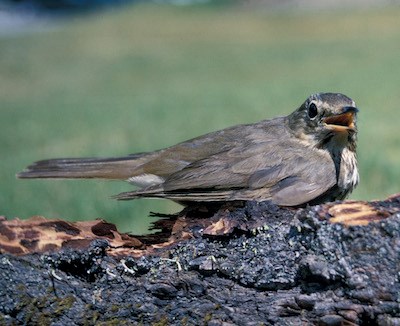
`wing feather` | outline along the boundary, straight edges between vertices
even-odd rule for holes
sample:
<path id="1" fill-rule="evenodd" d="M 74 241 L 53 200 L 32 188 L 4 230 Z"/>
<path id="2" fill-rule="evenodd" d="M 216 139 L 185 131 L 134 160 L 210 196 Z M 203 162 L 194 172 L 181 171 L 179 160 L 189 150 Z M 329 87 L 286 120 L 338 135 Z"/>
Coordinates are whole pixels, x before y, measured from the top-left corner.
<path id="1" fill-rule="evenodd" d="M 231 172 L 232 166 L 221 164 L 225 161 L 220 157 L 213 162 L 211 157 L 204 161 L 193 164 L 175 174 L 159 186 L 121 194 L 115 198 L 122 200 L 144 197 L 156 197 L 167 198 L 180 202 L 201 201 L 205 202 L 239 200 L 271 200 L 275 203 L 282 206 L 298 206 L 317 198 L 330 190 L 336 184 L 335 167 L 332 160 L 321 152 L 310 150 L 306 155 L 301 151 L 291 151 L 290 160 L 287 154 L 271 160 L 264 160 L 262 165 L 256 171 L 250 164 L 248 174 Z M 272 166 L 267 165 L 272 162 Z"/>

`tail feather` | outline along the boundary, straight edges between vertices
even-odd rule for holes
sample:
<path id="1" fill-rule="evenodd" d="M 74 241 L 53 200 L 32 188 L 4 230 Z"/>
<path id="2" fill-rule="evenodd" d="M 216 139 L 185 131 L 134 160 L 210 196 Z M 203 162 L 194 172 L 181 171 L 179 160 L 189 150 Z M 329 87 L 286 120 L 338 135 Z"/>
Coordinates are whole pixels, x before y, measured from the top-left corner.
<path id="1" fill-rule="evenodd" d="M 23 171 L 17 174 L 17 178 L 95 178 L 118 179 L 125 180 L 139 172 L 138 169 L 143 162 L 139 156 L 130 156 L 118 158 L 67 158 L 43 160 L 36 162 L 29 166 Z"/>

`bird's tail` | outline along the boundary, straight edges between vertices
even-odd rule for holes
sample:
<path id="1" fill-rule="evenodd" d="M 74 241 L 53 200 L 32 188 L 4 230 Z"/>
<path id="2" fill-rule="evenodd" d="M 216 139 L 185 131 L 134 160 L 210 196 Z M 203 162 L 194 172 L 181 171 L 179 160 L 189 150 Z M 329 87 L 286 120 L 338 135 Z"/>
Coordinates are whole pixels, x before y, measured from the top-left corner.
<path id="1" fill-rule="evenodd" d="M 67 158 L 43 160 L 34 163 L 21 172 L 17 174 L 18 178 L 93 178 L 118 179 L 124 180 L 138 173 L 138 169 L 146 160 L 142 159 L 147 155 L 143 154 L 138 154 L 124 157 L 114 158 Z"/>

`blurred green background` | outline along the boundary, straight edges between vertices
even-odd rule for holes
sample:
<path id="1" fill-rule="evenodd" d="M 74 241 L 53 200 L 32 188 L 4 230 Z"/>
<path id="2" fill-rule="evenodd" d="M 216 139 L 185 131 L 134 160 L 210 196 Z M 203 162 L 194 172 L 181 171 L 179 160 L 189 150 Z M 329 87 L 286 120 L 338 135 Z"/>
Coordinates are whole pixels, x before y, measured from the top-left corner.
<path id="1" fill-rule="evenodd" d="M 59 22 L 39 32 L 0 35 L 0 151 L 1 155 L 0 184 L 0 216 L 27 218 L 34 215 L 73 220 L 106 219 L 117 224 L 120 230 L 136 233 L 145 232 L 152 219 L 147 217 L 149 211 L 172 212 L 179 210 L 179 206 L 168 201 L 146 200 L 119 202 L 110 199 L 111 195 L 132 189 L 130 185 L 122 182 L 91 180 L 17 180 L 14 175 L 32 162 L 43 158 L 93 156 L 116 156 L 162 148 L 204 133 L 241 123 L 246 123 L 289 113 L 299 106 L 309 94 L 322 91 L 342 92 L 355 99 L 359 109 L 359 164 L 362 182 L 350 198 L 367 200 L 383 198 L 399 191 L 400 136 L 398 115 L 400 100 L 400 11 L 398 7 L 367 9 L 341 9 L 325 11 L 299 10 L 280 10 L 272 11 L 232 6 L 197 5 L 184 7 L 161 5 L 139 4 L 72 18 Z"/>

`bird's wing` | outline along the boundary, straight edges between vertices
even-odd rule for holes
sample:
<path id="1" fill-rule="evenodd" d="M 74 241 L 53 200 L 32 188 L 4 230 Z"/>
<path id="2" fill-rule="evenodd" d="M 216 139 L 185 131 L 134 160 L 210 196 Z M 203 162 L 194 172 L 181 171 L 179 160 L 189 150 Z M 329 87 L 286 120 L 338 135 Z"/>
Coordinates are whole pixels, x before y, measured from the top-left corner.
<path id="1" fill-rule="evenodd" d="M 271 141 L 254 143 L 240 150 L 234 148 L 230 150 L 193 163 L 168 177 L 162 185 L 119 195 L 116 199 L 130 199 L 140 197 L 163 197 L 178 201 L 218 201 L 241 200 L 271 200 L 281 206 L 297 206 L 308 202 L 322 195 L 336 184 L 336 171 L 332 160 L 328 154 L 321 150 L 307 148 L 294 140 L 271 143 Z"/>
<path id="2" fill-rule="evenodd" d="M 239 153 L 235 149 L 214 155 L 205 159 L 200 160 L 193 163 L 171 175 L 164 181 L 163 185 L 164 191 L 172 191 L 186 189 L 226 189 L 235 188 L 237 189 L 248 188 L 249 184 L 249 178 L 255 173 L 261 170 L 271 169 L 282 164 L 281 158 L 275 155 L 271 155 L 268 159 L 268 154 L 263 153 L 260 145 L 258 148 L 244 149 Z"/>
<path id="3" fill-rule="evenodd" d="M 285 118 L 281 117 L 270 120 L 266 120 L 251 124 L 247 124 L 238 125 L 213 132 L 185 141 L 164 149 L 150 153 L 146 162 L 140 166 L 140 171 L 133 171 L 137 173 L 154 174 L 165 179 L 177 172 L 191 165 L 192 169 L 196 164 L 199 166 L 206 163 L 209 157 L 211 162 L 224 157 L 224 152 L 231 156 L 244 156 L 240 153 L 245 151 L 248 157 L 257 154 L 257 148 L 262 148 L 256 144 L 271 142 L 277 142 L 284 133 L 288 133 L 285 127 Z"/>

